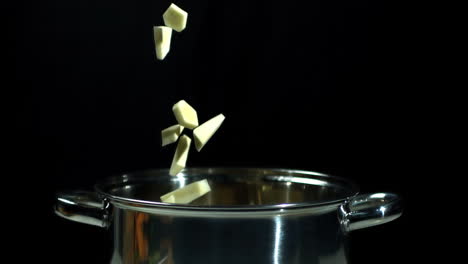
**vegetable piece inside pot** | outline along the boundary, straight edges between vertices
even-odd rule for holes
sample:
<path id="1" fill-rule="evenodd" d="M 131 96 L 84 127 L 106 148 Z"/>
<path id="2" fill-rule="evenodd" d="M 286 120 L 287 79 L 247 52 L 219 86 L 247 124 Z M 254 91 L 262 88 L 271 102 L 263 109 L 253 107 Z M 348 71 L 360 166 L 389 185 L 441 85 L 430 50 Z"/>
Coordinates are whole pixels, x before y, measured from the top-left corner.
<path id="1" fill-rule="evenodd" d="M 168 203 L 172 203 L 187 204 L 202 196 L 212 190 L 211 189 L 206 179 L 205 179 L 190 184 L 176 190 L 168 193 L 160 197 L 162 202 Z"/>

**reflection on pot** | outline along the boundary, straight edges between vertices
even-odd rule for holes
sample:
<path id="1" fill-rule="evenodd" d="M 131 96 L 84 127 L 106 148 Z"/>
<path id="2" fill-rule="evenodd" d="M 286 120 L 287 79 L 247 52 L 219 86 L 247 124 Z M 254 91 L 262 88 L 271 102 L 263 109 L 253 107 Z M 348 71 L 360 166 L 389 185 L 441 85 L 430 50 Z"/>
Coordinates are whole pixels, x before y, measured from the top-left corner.
<path id="1" fill-rule="evenodd" d="M 115 249 L 111 263 L 122 264 L 138 264 L 142 263 L 155 264 L 174 264 L 174 258 L 173 241 L 171 237 L 171 229 L 166 227 L 171 226 L 173 220 L 172 217 L 166 217 L 129 210 L 127 211 L 116 210 L 117 222 L 123 223 L 120 227 L 117 225 L 112 226 L 123 236 L 116 236 L 114 247 Z M 116 251 L 121 254 L 116 255 Z M 122 258 L 123 262 L 118 261 Z"/>
<path id="2" fill-rule="evenodd" d="M 148 221 L 149 217 L 149 215 L 144 213 L 137 213 L 139 212 L 135 213 L 135 240 L 136 252 L 138 253 L 138 257 L 140 261 L 147 261 L 148 259 L 148 238 L 146 237 L 146 233 L 144 229 L 145 225 Z"/>

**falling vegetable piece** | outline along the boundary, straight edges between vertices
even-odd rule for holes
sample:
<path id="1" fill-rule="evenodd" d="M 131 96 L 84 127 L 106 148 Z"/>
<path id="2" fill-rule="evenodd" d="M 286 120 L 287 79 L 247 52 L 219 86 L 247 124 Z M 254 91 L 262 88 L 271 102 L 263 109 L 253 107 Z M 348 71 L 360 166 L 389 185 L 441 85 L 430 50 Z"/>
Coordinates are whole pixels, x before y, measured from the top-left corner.
<path id="1" fill-rule="evenodd" d="M 182 31 L 186 28 L 188 13 L 176 5 L 172 3 L 163 15 L 163 18 L 165 25 L 173 29 L 178 32 Z"/>
<path id="2" fill-rule="evenodd" d="M 162 60 L 165 58 L 168 53 L 170 49 L 171 42 L 172 30 L 170 27 L 162 26 L 154 26 L 153 29 L 155 43 L 157 59 Z"/>
<path id="3" fill-rule="evenodd" d="M 199 125 L 198 120 L 197 113 L 193 107 L 188 104 L 185 100 L 180 100 L 179 102 L 174 105 L 172 109 L 176 119 L 180 125 L 187 128 L 192 129 L 196 128 Z"/>
<path id="4" fill-rule="evenodd" d="M 176 142 L 180 135 L 184 129 L 184 127 L 178 124 L 171 126 L 161 131 L 162 145 L 163 146 Z"/>
<path id="5" fill-rule="evenodd" d="M 225 119 L 225 117 L 223 114 L 219 114 L 199 126 L 193 130 L 193 133 L 195 146 L 198 152 L 200 152 L 203 147 L 210 139 L 219 128 Z"/>
<path id="6" fill-rule="evenodd" d="M 184 135 L 182 135 L 179 140 L 173 159 L 170 170 L 169 174 L 173 176 L 175 176 L 181 171 L 185 168 L 191 142 L 191 140 L 188 136 Z"/>
<path id="7" fill-rule="evenodd" d="M 160 197 L 162 202 L 169 203 L 173 203 L 186 204 L 191 202 L 209 192 L 211 189 L 206 179 L 205 179 L 190 184 L 176 190 L 168 193 Z"/>

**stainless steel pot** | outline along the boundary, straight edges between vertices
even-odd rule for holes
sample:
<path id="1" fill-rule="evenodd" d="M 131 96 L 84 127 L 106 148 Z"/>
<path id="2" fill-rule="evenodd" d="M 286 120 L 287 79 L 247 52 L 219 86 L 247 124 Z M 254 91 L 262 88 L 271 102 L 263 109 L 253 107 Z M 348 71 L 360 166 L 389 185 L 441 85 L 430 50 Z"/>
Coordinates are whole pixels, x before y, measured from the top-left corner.
<path id="1" fill-rule="evenodd" d="M 401 198 L 391 193 L 358 194 L 358 187 L 346 179 L 309 171 L 277 169 L 229 168 L 193 168 L 184 170 L 178 177 L 169 176 L 167 170 L 153 170 L 118 176 L 97 184 L 93 193 L 80 191 L 58 194 L 54 211 L 60 216 L 72 220 L 109 229 L 113 235 L 113 251 L 111 263 L 137 264 L 144 263 L 189 264 L 232 264 L 246 263 L 265 264 L 347 264 L 347 238 L 350 231 L 386 223 L 399 217 L 402 212 Z M 159 203 L 160 196 L 182 186 L 201 179 L 208 179 L 212 191 L 188 205 Z"/>

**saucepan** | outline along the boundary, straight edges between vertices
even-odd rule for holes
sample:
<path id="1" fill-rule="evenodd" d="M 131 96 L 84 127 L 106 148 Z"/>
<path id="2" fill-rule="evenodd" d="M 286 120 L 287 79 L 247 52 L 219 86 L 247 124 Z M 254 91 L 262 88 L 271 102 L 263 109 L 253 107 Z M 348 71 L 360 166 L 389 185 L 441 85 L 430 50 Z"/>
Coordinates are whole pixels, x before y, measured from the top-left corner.
<path id="1" fill-rule="evenodd" d="M 184 170 L 175 177 L 169 175 L 168 170 L 163 169 L 142 171 L 111 177 L 96 184 L 93 191 L 75 191 L 58 193 L 55 208 L 56 214 L 67 219 L 108 229 L 112 237 L 110 264 L 141 264 L 145 263 L 164 264 L 220 264 L 345 264 L 349 262 L 348 252 L 350 232 L 356 230 L 386 223 L 400 217 L 403 209 L 401 199 L 397 194 L 385 193 L 358 194 L 358 186 L 348 179 L 310 171 L 283 169 L 249 168 L 190 168 Z M 178 188 L 206 178 L 211 186 L 211 191 L 189 204 L 171 204 L 161 202 L 159 197 Z"/>

